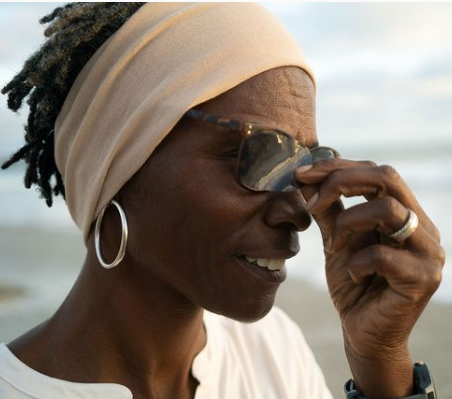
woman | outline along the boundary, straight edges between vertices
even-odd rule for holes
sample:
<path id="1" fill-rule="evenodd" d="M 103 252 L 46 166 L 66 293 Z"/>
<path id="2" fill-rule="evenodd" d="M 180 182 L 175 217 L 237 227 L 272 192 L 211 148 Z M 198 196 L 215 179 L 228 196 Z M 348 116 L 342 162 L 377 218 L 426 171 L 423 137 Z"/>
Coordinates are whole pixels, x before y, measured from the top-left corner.
<path id="1" fill-rule="evenodd" d="M 298 233 L 310 227 L 312 214 L 323 235 L 329 291 L 341 318 L 346 352 L 353 377 L 345 386 L 349 398 L 426 397 L 433 394 L 432 387 L 412 378 L 428 371 L 421 365 L 412 366 L 407 342 L 414 324 L 439 284 L 444 258 L 437 230 L 394 169 L 369 162 L 341 159 L 335 150 L 319 146 L 314 123 L 315 87 L 313 75 L 292 38 L 269 13 L 255 4 L 77 3 L 71 3 L 41 20 L 52 23 L 46 32 L 48 43 L 25 63 L 24 69 L 4 89 L 10 109 L 17 110 L 30 92 L 26 144 L 3 167 L 23 158 L 28 162 L 25 185 L 37 184 L 50 207 L 53 195 L 64 194 L 71 214 L 86 239 L 87 256 L 77 282 L 58 311 L 49 319 L 13 341 L 0 347 L 0 396 L 19 398 L 272 398 L 331 398 L 323 377 L 297 326 L 280 310 L 273 306 L 277 289 L 285 277 L 284 261 L 299 252 Z M 345 210 L 339 196 L 365 196 L 368 202 Z"/>

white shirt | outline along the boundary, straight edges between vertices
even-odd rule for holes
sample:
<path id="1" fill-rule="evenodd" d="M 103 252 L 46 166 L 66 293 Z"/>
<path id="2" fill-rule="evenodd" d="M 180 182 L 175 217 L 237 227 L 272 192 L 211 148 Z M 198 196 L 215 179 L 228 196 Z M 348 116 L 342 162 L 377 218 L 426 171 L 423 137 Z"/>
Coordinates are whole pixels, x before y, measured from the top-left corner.
<path id="1" fill-rule="evenodd" d="M 281 309 L 275 307 L 262 319 L 254 323 L 241 323 L 204 310 L 204 323 L 207 333 L 207 344 L 193 361 L 192 374 L 200 383 L 196 391 L 195 399 L 333 399 L 326 385 L 322 373 L 298 326 L 281 310 Z M 126 386 L 110 383 L 89 384 L 65 381 L 44 375 L 22 363 L 8 348 L 5 344 L 0 343 L 0 398 L 11 399 L 133 399 L 132 393 Z"/>

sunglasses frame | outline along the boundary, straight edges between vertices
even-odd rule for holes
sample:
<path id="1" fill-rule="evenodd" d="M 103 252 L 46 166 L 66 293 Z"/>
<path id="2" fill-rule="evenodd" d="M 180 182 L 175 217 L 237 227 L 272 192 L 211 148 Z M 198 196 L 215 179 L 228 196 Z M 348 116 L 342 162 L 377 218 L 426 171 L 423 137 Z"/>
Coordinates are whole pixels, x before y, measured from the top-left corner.
<path id="1" fill-rule="evenodd" d="M 247 186 L 241 182 L 238 175 L 239 171 L 239 165 L 243 146 L 246 138 L 248 138 L 257 132 L 263 130 L 276 132 L 285 136 L 296 143 L 300 147 L 310 151 L 323 149 L 331 151 L 337 159 L 341 155 L 334 149 L 330 147 L 318 146 L 311 148 L 301 145 L 299 141 L 289 134 L 281 130 L 256 123 L 242 122 L 236 119 L 224 117 L 207 113 L 195 109 L 191 109 L 183 115 L 194 120 L 204 121 L 218 126 L 222 126 L 238 132 L 243 136 L 238 154 L 235 171 L 235 179 L 241 186 L 252 191 L 263 192 L 269 190 L 260 190 Z"/>

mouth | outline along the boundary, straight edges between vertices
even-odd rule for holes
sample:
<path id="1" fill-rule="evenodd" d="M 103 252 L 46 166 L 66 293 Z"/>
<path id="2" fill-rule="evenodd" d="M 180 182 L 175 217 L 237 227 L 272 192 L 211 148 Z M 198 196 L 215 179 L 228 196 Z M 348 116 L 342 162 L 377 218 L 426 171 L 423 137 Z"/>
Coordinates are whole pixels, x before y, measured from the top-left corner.
<path id="1" fill-rule="evenodd" d="M 285 264 L 286 259 L 273 259 L 253 258 L 243 254 L 239 254 L 234 256 L 234 257 L 242 267 L 245 267 L 247 271 L 253 273 L 253 274 L 266 282 L 275 283 L 282 283 L 286 279 L 287 273 L 286 269 Z"/>
<path id="2" fill-rule="evenodd" d="M 244 260 L 253 265 L 261 267 L 261 268 L 273 271 L 280 270 L 285 266 L 285 261 L 287 260 L 283 258 L 281 259 L 275 259 L 257 258 L 253 258 L 246 255 L 238 255 L 238 257 Z"/>

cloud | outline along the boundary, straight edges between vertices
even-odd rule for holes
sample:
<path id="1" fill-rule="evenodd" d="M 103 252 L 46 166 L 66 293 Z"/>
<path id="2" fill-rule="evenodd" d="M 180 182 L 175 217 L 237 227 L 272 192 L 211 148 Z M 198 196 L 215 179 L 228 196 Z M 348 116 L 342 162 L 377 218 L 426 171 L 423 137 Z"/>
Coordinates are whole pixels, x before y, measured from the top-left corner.
<path id="1" fill-rule="evenodd" d="M 447 142 L 452 144 L 452 116 L 448 104 L 452 104 L 452 27 L 449 20 L 452 13 L 452 4 L 409 3 L 311 3 L 298 9 L 294 4 L 288 12 L 282 3 L 268 6 L 272 11 L 282 19 L 299 42 L 316 74 L 319 89 L 317 98 L 318 132 L 322 141 L 343 146 L 354 145 L 384 147 L 386 143 L 402 143 Z"/>
<path id="2" fill-rule="evenodd" d="M 317 100 L 319 134 L 324 141 L 337 141 L 340 136 L 341 143 L 353 143 L 360 140 L 365 143 L 393 141 L 402 142 L 408 138 L 421 142 L 426 131 L 430 140 L 451 142 L 452 117 L 448 106 L 452 101 L 452 27 L 448 20 L 452 10 L 452 4 L 441 3 L 262 3 L 278 16 L 298 40 L 316 74 L 319 85 Z M 24 61 L 43 41 L 43 28 L 37 20 L 61 3 L 0 3 L 0 36 L 11 38 L 0 42 L 0 83 L 6 83 L 19 69 Z M 14 146 L 20 136 L 25 118 L 19 119 L 9 111 L 1 112 L 0 119 L 2 127 L 8 126 L 2 140 L 2 147 Z M 0 107 L 5 108 L 5 97 L 1 96 Z M 8 112 L 10 117 L 5 119 Z"/>
<path id="3" fill-rule="evenodd" d="M 452 4 L 423 4 L 359 3 L 316 3 L 298 10 L 294 4 L 288 14 L 285 10 L 286 4 L 277 5 L 273 5 L 269 8 L 282 18 L 299 42 L 315 68 L 320 80 L 326 78 L 362 71 L 374 71 L 379 70 L 402 74 L 413 73 L 438 59 L 442 62 L 445 58 L 450 61 L 452 57 L 452 25 L 449 20 L 452 13 Z"/>

